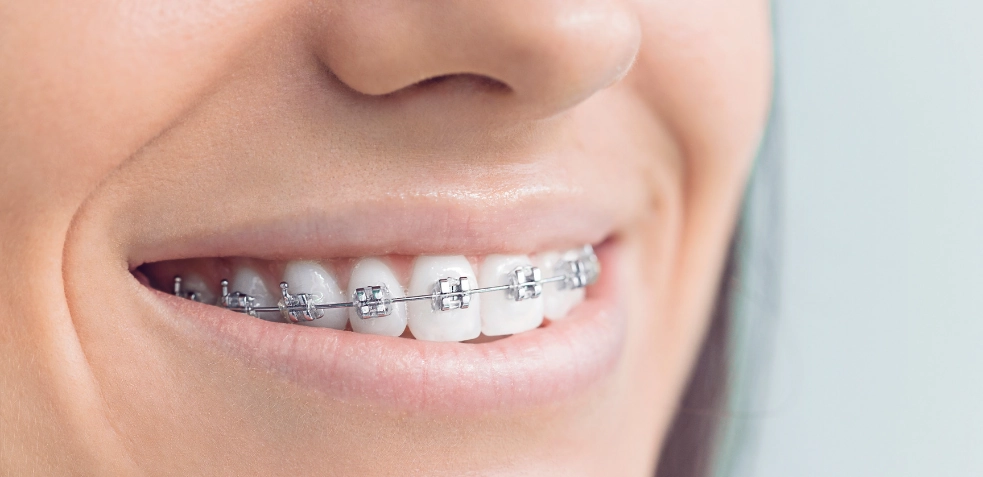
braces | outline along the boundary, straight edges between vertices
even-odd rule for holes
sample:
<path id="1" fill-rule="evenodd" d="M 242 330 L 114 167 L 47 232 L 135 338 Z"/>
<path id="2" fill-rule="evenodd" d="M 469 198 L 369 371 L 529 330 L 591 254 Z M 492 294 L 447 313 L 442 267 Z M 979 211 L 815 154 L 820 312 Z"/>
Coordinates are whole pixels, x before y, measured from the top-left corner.
<path id="1" fill-rule="evenodd" d="M 355 290 L 350 302 L 320 304 L 322 295 L 302 293 L 290 294 L 288 282 L 279 283 L 282 297 L 276 306 L 256 306 L 255 297 L 235 291 L 230 292 L 228 279 L 220 281 L 221 296 L 216 304 L 232 311 L 243 313 L 256 317 L 260 313 L 280 313 L 286 322 L 295 323 L 316 320 L 324 316 L 324 309 L 354 308 L 360 319 L 371 319 L 391 315 L 395 303 L 430 300 L 433 311 L 445 311 L 469 308 L 472 294 L 506 292 L 510 298 L 516 301 L 540 298 L 545 284 L 557 283 L 560 289 L 577 289 L 593 284 L 599 278 L 600 265 L 592 246 L 586 245 L 578 253 L 576 258 L 561 260 L 554 267 L 554 276 L 542 279 L 542 272 L 538 267 L 530 266 L 517 267 L 509 275 L 509 284 L 489 287 L 472 289 L 469 277 L 449 277 L 436 280 L 431 294 L 400 297 L 393 297 L 386 285 L 362 287 Z M 174 295 L 201 302 L 201 293 L 183 289 L 181 276 L 174 276 Z"/>

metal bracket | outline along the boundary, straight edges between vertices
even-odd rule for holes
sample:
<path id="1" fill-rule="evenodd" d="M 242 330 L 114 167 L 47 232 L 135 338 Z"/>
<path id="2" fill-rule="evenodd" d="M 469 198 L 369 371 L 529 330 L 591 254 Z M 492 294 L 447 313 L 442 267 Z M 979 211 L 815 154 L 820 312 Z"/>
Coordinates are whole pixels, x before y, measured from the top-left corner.
<path id="1" fill-rule="evenodd" d="M 471 287 L 468 277 L 461 277 L 457 278 L 451 278 L 439 279 L 434 287 L 433 300 L 432 306 L 435 311 L 447 311 L 457 309 L 466 309 L 470 306 L 471 294 Z"/>

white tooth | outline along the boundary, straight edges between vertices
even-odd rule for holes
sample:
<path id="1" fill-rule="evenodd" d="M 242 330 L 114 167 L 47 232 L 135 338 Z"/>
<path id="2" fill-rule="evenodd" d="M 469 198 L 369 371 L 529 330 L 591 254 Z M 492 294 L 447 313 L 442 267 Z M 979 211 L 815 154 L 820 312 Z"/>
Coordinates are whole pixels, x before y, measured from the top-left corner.
<path id="1" fill-rule="evenodd" d="M 183 292 L 195 292 L 198 296 L 197 301 L 207 304 L 212 304 L 216 303 L 217 298 L 216 294 L 213 290 L 202 277 L 194 273 L 187 274 L 181 274 L 182 280 L 181 284 Z"/>
<path id="2" fill-rule="evenodd" d="M 482 333 L 487 336 L 496 336 L 507 335 L 535 329 L 542 323 L 544 316 L 544 303 L 542 298 L 528 299 L 520 301 L 513 300 L 507 291 L 482 294 L 483 305 L 481 309 Z M 489 287 L 509 284 L 511 275 L 516 268 L 531 265 L 530 257 L 523 255 L 517 256 L 495 255 L 488 255 L 480 267 L 479 277 L 483 287 Z"/>
<path id="3" fill-rule="evenodd" d="M 258 307 L 276 306 L 278 300 L 270 291 L 263 277 L 255 270 L 248 266 L 240 266 L 236 271 L 233 279 L 230 284 L 230 291 L 243 293 L 252 296 L 255 300 Z M 258 316 L 267 321 L 281 321 L 279 313 L 259 313 Z"/>
<path id="4" fill-rule="evenodd" d="M 542 296 L 545 317 L 554 320 L 564 319 L 571 309 L 583 301 L 586 294 L 584 288 L 572 289 L 560 289 L 560 285 L 556 283 L 544 284 Z M 578 258 L 578 249 L 564 252 L 545 252 L 537 255 L 533 260 L 534 264 L 541 268 L 543 279 L 558 275 L 554 270 L 557 263 L 563 260 L 569 260 Z"/>
<path id="5" fill-rule="evenodd" d="M 304 293 L 321 296 L 313 302 L 319 304 L 338 303 L 349 301 L 333 276 L 318 263 L 309 261 L 292 261 L 286 265 L 283 276 L 283 281 L 289 284 L 288 291 L 292 294 Z M 345 328 L 348 321 L 347 309 L 326 309 L 322 318 L 311 321 L 302 321 L 298 323 L 310 326 L 331 328 L 341 330 Z"/>
<path id="6" fill-rule="evenodd" d="M 473 294 L 469 308 L 444 311 L 433 311 L 430 300 L 408 302 L 408 326 L 416 339 L 430 341 L 462 341 L 476 338 L 481 334 L 480 294 Z M 434 285 L 440 278 L 468 277 L 472 289 L 479 288 L 475 275 L 467 259 L 462 256 L 433 256 L 416 258 L 409 288 L 409 295 L 430 295 L 433 291 Z"/>
<path id="7" fill-rule="evenodd" d="M 400 298 L 405 296 L 402 285 L 398 281 L 389 267 L 380 260 L 373 258 L 366 258 L 359 261 L 353 268 L 348 287 L 348 297 L 345 301 L 349 301 L 357 288 L 384 285 L 388 288 L 393 298 Z M 347 312 L 354 332 L 390 336 L 401 336 L 407 327 L 407 316 L 406 303 L 393 303 L 392 313 L 387 316 L 363 319 L 359 317 L 355 309 L 351 308 Z"/>

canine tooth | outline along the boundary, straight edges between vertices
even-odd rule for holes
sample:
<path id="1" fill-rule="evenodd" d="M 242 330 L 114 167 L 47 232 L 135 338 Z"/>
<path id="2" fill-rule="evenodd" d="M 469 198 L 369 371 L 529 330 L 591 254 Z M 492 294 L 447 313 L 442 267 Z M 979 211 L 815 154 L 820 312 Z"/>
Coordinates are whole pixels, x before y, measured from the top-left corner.
<path id="1" fill-rule="evenodd" d="M 545 317 L 554 320 L 564 319 L 570 310 L 583 301 L 586 295 L 584 288 L 570 289 L 560 289 L 557 284 L 549 284 L 544 287 L 542 295 Z M 555 267 L 560 260 L 571 260 L 579 257 L 579 249 L 562 252 L 545 252 L 537 255 L 533 260 L 534 264 L 541 268 L 544 278 L 556 276 Z"/>
<path id="2" fill-rule="evenodd" d="M 293 261 L 286 264 L 283 275 L 283 280 L 289 284 L 289 291 L 293 294 L 305 293 L 320 296 L 312 301 L 318 304 L 336 303 L 349 301 L 333 276 L 318 263 L 310 261 Z M 302 321 L 298 324 L 319 327 L 325 327 L 341 330 L 345 328 L 348 321 L 348 316 L 345 309 L 323 309 L 324 316 L 312 321 Z"/>
<path id="3" fill-rule="evenodd" d="M 480 294 L 472 294 L 468 308 L 445 311 L 433 310 L 431 300 L 409 302 L 407 307 L 409 328 L 416 339 L 430 341 L 463 341 L 477 338 L 481 332 Z M 409 295 L 430 295 L 439 279 L 467 277 L 472 289 L 480 287 L 470 264 L 464 256 L 423 256 L 416 259 L 409 288 Z"/>
<path id="4" fill-rule="evenodd" d="M 216 303 L 217 297 L 215 292 L 202 277 L 194 273 L 181 274 L 182 280 L 181 285 L 182 289 L 185 293 L 194 292 L 197 296 L 196 301 L 203 303 L 210 304 Z"/>
<path id="5" fill-rule="evenodd" d="M 230 291 L 235 291 L 252 296 L 255 300 L 256 307 L 276 306 L 278 300 L 270 291 L 263 277 L 255 270 L 248 266 L 240 266 L 236 271 L 230 285 Z M 279 321 L 281 315 L 272 313 L 258 313 L 259 317 L 267 321 Z"/>
<path id="6" fill-rule="evenodd" d="M 389 267 L 380 260 L 373 258 L 366 258 L 359 261 L 353 268 L 348 287 L 348 297 L 345 301 L 350 300 L 356 289 L 363 287 L 385 285 L 389 290 L 393 298 L 400 298 L 405 296 L 402 285 L 398 281 Z M 399 336 L 405 331 L 407 324 L 407 316 L 406 303 L 393 303 L 391 315 L 374 318 L 361 319 L 354 308 L 347 311 L 354 332 L 390 336 Z"/>
<path id="7" fill-rule="evenodd" d="M 516 301 L 511 297 L 509 292 L 493 292 L 484 294 L 482 298 L 483 302 L 481 310 L 482 333 L 487 336 L 497 336 L 513 334 L 534 329 L 542 323 L 544 316 L 544 303 L 542 298 L 538 298 Z M 518 267 L 529 266 L 531 262 L 528 256 L 488 255 L 480 267 L 479 277 L 483 287 L 489 287 L 509 284 L 512 272 Z"/>

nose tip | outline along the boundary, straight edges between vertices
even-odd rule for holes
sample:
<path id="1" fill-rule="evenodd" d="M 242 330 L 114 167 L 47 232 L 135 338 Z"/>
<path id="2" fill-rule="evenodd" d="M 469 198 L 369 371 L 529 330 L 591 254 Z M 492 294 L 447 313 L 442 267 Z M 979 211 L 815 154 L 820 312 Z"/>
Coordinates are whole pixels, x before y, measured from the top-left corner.
<path id="1" fill-rule="evenodd" d="M 512 105 L 526 116 L 548 117 L 574 105 L 623 77 L 633 62 L 640 43 L 640 28 L 634 13 L 615 0 L 567 1 L 522 0 L 421 2 L 393 1 L 370 8 L 355 3 L 331 14 L 319 41 L 320 55 L 337 78 L 356 91 L 368 95 L 386 95 L 432 79 L 458 76 L 481 77 L 507 87 Z"/>
<path id="2" fill-rule="evenodd" d="M 616 1 L 590 8 L 555 7 L 556 12 L 542 14 L 537 18 L 526 18 L 524 23 L 517 24 L 514 34 L 515 42 L 500 60 L 501 80 L 512 87 L 519 100 L 537 105 L 544 115 L 560 111 L 582 101 L 596 92 L 614 83 L 625 75 L 633 62 L 640 44 L 640 30 L 637 22 L 627 11 L 615 8 Z M 550 2 L 555 3 L 581 3 L 577 2 Z"/>

